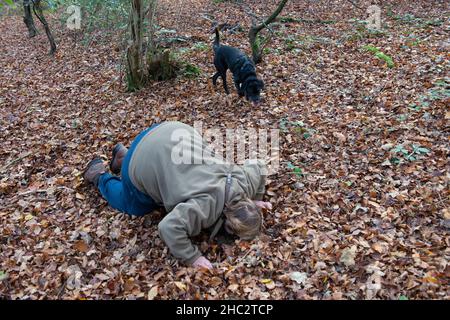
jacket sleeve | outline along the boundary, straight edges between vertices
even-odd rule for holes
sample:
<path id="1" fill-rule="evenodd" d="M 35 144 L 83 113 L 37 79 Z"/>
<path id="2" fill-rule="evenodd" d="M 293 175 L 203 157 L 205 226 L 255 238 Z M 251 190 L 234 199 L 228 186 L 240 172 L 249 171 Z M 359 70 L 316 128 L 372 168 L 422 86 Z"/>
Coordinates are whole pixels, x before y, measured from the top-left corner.
<path id="1" fill-rule="evenodd" d="M 179 259 L 184 263 L 191 266 L 195 260 L 202 255 L 197 246 L 193 245 L 189 238 L 191 236 L 195 236 L 199 234 L 201 230 L 210 227 L 210 223 L 215 221 L 214 217 L 211 218 L 215 209 L 213 200 L 211 196 L 204 196 L 206 197 L 195 198 L 179 204 L 159 223 L 158 227 L 159 235 L 168 247 L 172 255 Z"/>
<path id="2" fill-rule="evenodd" d="M 266 179 L 267 171 L 267 167 L 264 161 L 260 160 L 247 160 L 244 164 L 244 169 L 247 179 L 249 186 L 250 193 L 249 196 L 254 200 L 262 200 L 265 190 Z"/>

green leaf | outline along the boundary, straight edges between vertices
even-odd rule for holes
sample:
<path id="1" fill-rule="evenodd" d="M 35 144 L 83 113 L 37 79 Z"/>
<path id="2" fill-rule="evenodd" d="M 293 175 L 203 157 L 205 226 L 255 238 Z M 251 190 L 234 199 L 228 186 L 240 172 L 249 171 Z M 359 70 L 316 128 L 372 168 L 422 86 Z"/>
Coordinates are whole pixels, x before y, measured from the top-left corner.
<path id="1" fill-rule="evenodd" d="M 287 127 L 287 122 L 286 118 L 282 118 L 280 121 L 280 128 L 283 132 L 287 132 L 289 131 Z"/>
<path id="2" fill-rule="evenodd" d="M 421 106 L 419 106 L 415 104 L 411 104 L 407 107 L 415 111 L 419 111 L 421 110 Z"/>
<path id="3" fill-rule="evenodd" d="M 403 150 L 400 150 L 402 154 L 407 155 L 410 153 L 405 149 L 401 149 Z"/>
<path id="4" fill-rule="evenodd" d="M 396 165 L 400 164 L 401 160 L 400 159 L 396 157 L 391 157 L 393 158 L 390 158 L 391 163 L 392 163 Z"/>
<path id="5" fill-rule="evenodd" d="M 300 127 L 304 127 L 305 125 L 303 121 L 296 121 L 292 123 L 294 126 Z"/>
<path id="6" fill-rule="evenodd" d="M 376 52 L 375 55 L 378 58 L 386 62 L 388 67 L 391 68 L 393 68 L 394 67 L 394 63 L 391 57 L 387 55 L 382 52 Z"/>
<path id="7" fill-rule="evenodd" d="M 296 167 L 290 162 L 289 163 L 288 161 L 287 166 L 289 169 L 293 169 Z"/>
<path id="8" fill-rule="evenodd" d="M 295 175 L 300 177 L 304 175 L 303 174 L 302 169 L 294 165 L 290 162 L 288 162 L 287 165 L 288 169 L 294 170 L 293 171 L 293 172 Z"/>
<path id="9" fill-rule="evenodd" d="M 0 272 L 0 281 L 2 281 L 8 278 L 8 276 L 7 272 L 1 271 Z"/>
<path id="10" fill-rule="evenodd" d="M 307 132 L 303 134 L 303 137 L 306 139 L 312 136 L 312 134 L 308 132 Z"/>
<path id="11" fill-rule="evenodd" d="M 391 151 L 394 153 L 402 152 L 404 149 L 402 145 L 398 145 Z"/>
<path id="12" fill-rule="evenodd" d="M 435 84 L 435 85 L 439 86 L 443 86 L 445 87 L 447 85 L 445 80 L 441 79 L 440 79 L 436 81 Z"/>
<path id="13" fill-rule="evenodd" d="M 418 149 L 417 147 L 417 151 L 420 153 L 427 153 L 432 152 L 428 149 L 423 147 L 419 147 Z"/>
<path id="14" fill-rule="evenodd" d="M 406 296 L 404 295 L 400 295 L 402 296 L 399 296 L 398 300 L 403 300 L 401 301 L 405 300 L 409 300 L 410 299 Z"/>
<path id="15" fill-rule="evenodd" d="M 294 173 L 298 176 L 303 176 L 302 169 L 298 167 L 295 167 L 294 169 Z"/>
<path id="16" fill-rule="evenodd" d="M 368 51 L 373 53 L 377 53 L 381 51 L 380 50 L 374 46 L 372 45 L 364 45 L 362 48 Z"/>

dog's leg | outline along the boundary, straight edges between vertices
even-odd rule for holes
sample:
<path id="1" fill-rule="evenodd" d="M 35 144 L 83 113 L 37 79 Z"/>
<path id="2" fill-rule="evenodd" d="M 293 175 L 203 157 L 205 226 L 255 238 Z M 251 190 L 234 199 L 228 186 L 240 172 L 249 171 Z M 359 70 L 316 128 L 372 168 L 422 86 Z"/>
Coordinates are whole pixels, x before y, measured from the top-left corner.
<path id="1" fill-rule="evenodd" d="M 227 85 L 226 74 L 227 73 L 225 73 L 221 74 L 221 75 L 223 82 L 223 86 L 226 93 L 227 94 L 229 94 L 230 93 Z"/>
<path id="2" fill-rule="evenodd" d="M 215 85 L 216 87 L 218 77 L 220 76 L 219 72 L 216 72 L 213 77 L 212 79 L 214 87 Z"/>

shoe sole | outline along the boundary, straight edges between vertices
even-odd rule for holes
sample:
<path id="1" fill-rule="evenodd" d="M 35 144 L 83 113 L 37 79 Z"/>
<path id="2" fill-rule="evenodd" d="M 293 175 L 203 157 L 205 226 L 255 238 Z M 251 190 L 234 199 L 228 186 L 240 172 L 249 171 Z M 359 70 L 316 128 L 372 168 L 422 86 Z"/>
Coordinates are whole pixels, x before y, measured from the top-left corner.
<path id="1" fill-rule="evenodd" d="M 89 182 L 84 178 L 86 173 L 91 167 L 93 165 L 104 161 L 102 159 L 101 157 L 97 157 L 95 158 L 88 163 L 84 171 L 83 172 L 83 178 L 85 182 L 85 183 L 89 184 Z"/>

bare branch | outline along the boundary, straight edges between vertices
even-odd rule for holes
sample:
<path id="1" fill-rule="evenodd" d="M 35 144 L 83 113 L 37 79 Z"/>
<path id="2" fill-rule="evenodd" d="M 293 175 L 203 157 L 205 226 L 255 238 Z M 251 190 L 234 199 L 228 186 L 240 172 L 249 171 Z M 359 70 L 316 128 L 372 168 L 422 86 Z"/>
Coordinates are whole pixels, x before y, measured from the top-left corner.
<path id="1" fill-rule="evenodd" d="M 268 37 L 261 47 L 261 43 L 259 43 L 258 37 L 258 33 L 266 27 L 273 35 L 273 31 L 269 28 L 269 24 L 271 24 L 278 16 L 281 12 L 285 6 L 288 0 L 281 0 L 277 7 L 267 19 L 258 25 L 257 26 L 255 22 L 250 29 L 249 34 L 249 39 L 252 50 L 252 54 L 253 60 L 255 64 L 259 63 L 262 59 L 261 57 L 262 53 L 262 48 L 268 43 L 269 39 Z"/>
<path id="2" fill-rule="evenodd" d="M 278 5 L 278 6 L 274 12 L 261 24 L 255 27 L 255 30 L 258 32 L 262 30 L 262 29 L 266 27 L 276 19 L 276 18 L 281 12 L 286 4 L 288 0 L 282 0 Z"/>
<path id="3" fill-rule="evenodd" d="M 354 6 L 359 9 L 362 10 L 364 10 L 362 7 L 358 6 L 355 2 L 351 0 L 346 0 L 349 2 Z"/>

